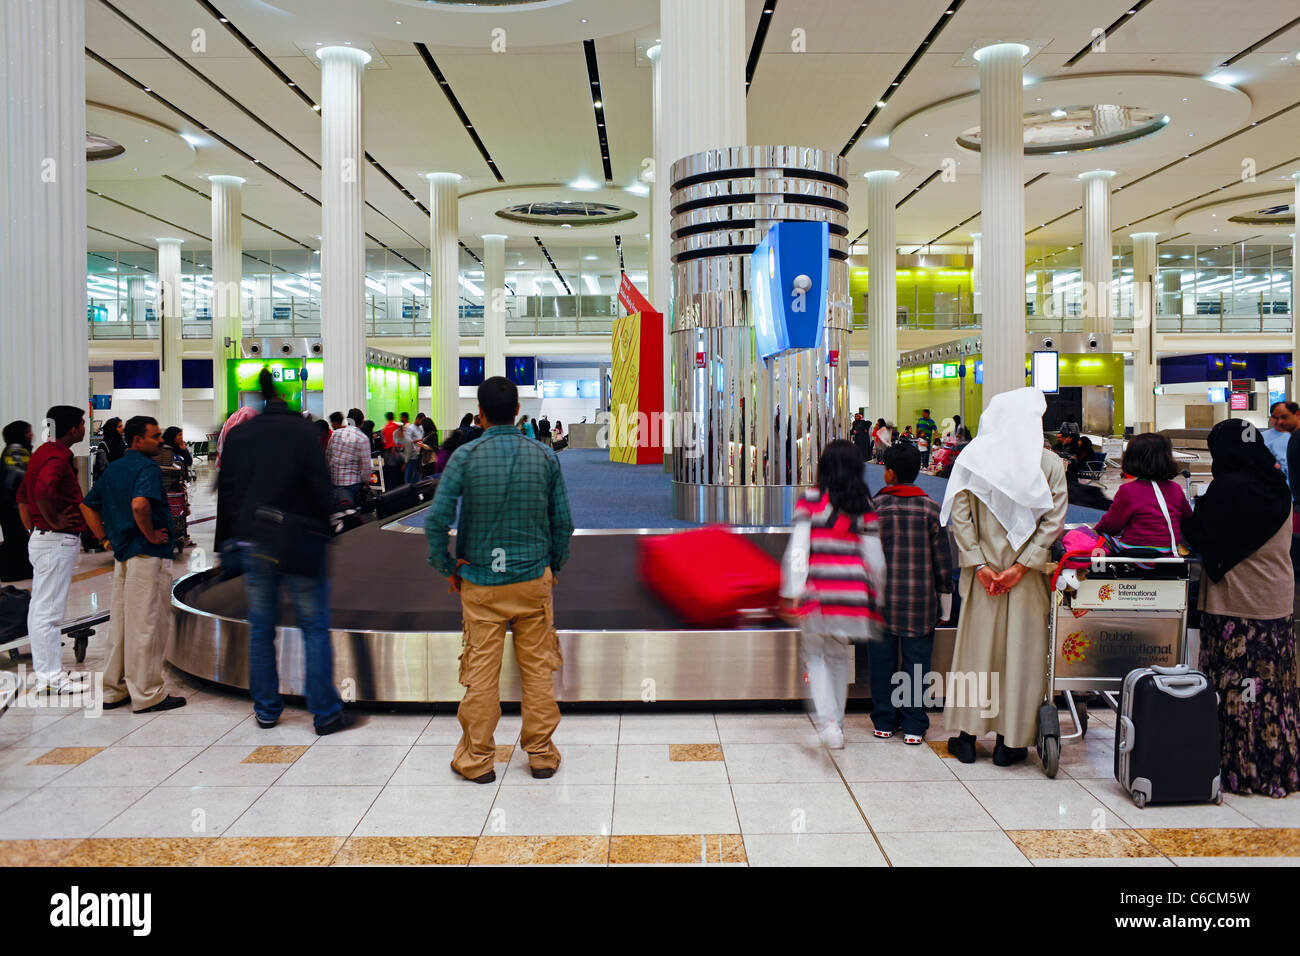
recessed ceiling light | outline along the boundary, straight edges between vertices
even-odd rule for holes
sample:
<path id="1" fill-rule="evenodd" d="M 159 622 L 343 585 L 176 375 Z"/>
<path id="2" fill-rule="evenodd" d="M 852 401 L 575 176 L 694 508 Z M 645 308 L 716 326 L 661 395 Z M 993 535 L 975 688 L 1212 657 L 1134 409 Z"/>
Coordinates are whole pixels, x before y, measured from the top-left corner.
<path id="1" fill-rule="evenodd" d="M 598 109 L 602 108 L 603 104 L 601 100 L 597 99 L 597 100 L 593 101 L 593 106 Z"/>
<path id="2" fill-rule="evenodd" d="M 1187 97 L 1183 97 L 1182 100 L 1182 102 L 1187 102 L 1189 98 Z"/>
<path id="3" fill-rule="evenodd" d="M 1064 118 L 1067 114 L 1066 110 L 1060 108 L 1056 108 L 1051 111 L 1050 115 L 1055 118 Z"/>
<path id="4" fill-rule="evenodd" d="M 584 24 L 588 22 L 588 18 L 582 18 L 580 22 Z"/>
<path id="5" fill-rule="evenodd" d="M 585 261 L 597 261 L 599 257 L 595 255 L 588 255 L 583 257 Z"/>
<path id="6" fill-rule="evenodd" d="M 318 104 L 314 104 L 311 108 L 315 111 L 320 111 L 322 107 Z"/>
<path id="7" fill-rule="evenodd" d="M 887 104 L 884 100 L 876 102 L 876 108 L 885 108 Z"/>
<path id="8" fill-rule="evenodd" d="M 145 138 L 141 141 L 145 143 L 149 143 L 151 141 L 147 138 Z"/>
<path id="9" fill-rule="evenodd" d="M 396 20 L 395 23 L 397 25 L 402 25 L 402 21 L 400 20 Z"/>

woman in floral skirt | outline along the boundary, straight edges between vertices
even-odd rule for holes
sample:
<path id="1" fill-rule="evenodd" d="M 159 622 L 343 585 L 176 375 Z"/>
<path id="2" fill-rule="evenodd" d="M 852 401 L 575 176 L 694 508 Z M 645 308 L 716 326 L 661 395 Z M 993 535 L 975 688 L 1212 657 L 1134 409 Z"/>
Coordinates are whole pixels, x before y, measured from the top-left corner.
<path id="1" fill-rule="evenodd" d="M 1300 703 L 1297 699 L 1296 644 L 1293 626 L 1294 581 L 1290 549 L 1292 532 L 1291 497 L 1284 477 L 1253 424 L 1231 418 L 1216 425 L 1209 435 L 1213 480 L 1182 527 L 1185 541 L 1201 554 L 1204 570 L 1200 593 L 1201 643 L 1199 666 L 1218 690 L 1222 746 L 1222 783 L 1224 791 L 1283 797 L 1300 790 Z"/>

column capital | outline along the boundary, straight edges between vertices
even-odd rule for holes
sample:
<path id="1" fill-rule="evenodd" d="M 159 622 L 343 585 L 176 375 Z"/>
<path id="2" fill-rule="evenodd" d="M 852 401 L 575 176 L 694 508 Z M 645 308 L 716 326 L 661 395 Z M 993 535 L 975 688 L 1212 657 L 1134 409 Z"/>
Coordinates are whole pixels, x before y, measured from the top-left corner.
<path id="1" fill-rule="evenodd" d="M 889 169 L 868 170 L 862 174 L 863 178 L 869 180 L 867 182 L 884 180 L 885 181 L 891 181 L 900 175 L 900 171 Z"/>
<path id="2" fill-rule="evenodd" d="M 970 238 L 973 240 L 978 240 L 982 238 L 982 232 L 974 232 L 969 234 Z"/>
<path id="3" fill-rule="evenodd" d="M 175 245 L 175 246 L 179 246 L 183 244 L 184 240 L 179 238 L 167 237 L 156 237 L 154 240 L 159 247 Z"/>
<path id="4" fill-rule="evenodd" d="M 420 175 L 432 184 L 436 185 L 443 184 L 450 184 L 459 183 L 463 178 L 460 174 L 449 172 L 428 172 Z"/>
<path id="5" fill-rule="evenodd" d="M 1082 182 L 1086 182 L 1090 179 L 1097 178 L 1109 180 L 1117 175 L 1116 171 L 1112 170 L 1098 169 L 1088 171 L 1078 174 L 1077 179 Z"/>
<path id="6" fill-rule="evenodd" d="M 351 61 L 363 68 L 372 58 L 370 54 L 364 50 L 346 45 L 334 45 L 319 48 L 315 51 L 318 58 L 322 60 L 330 59 L 342 61 Z"/>
<path id="7" fill-rule="evenodd" d="M 206 177 L 210 183 L 236 187 L 241 187 L 248 181 L 244 178 L 239 176 L 218 174 Z"/>
<path id="8" fill-rule="evenodd" d="M 482 234 L 481 238 L 485 241 L 498 239 L 504 241 L 508 240 L 509 236 L 502 234 Z"/>
<path id="9" fill-rule="evenodd" d="M 1005 55 L 1016 49 L 1022 59 L 1030 53 L 1030 46 L 1017 42 L 1000 42 L 980 48 L 973 53 L 973 58 L 978 62 L 991 55 Z"/>
<path id="10" fill-rule="evenodd" d="M 1128 237 L 1134 240 L 1148 237 L 1157 238 L 1159 234 L 1158 232 L 1137 232 L 1128 234 Z"/>

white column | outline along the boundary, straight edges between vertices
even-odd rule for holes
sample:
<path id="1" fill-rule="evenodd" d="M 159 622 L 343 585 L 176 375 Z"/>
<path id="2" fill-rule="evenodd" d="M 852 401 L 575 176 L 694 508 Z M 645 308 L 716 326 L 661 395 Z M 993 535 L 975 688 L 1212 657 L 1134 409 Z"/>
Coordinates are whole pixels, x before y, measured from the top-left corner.
<path id="1" fill-rule="evenodd" d="M 159 422 L 164 429 L 171 426 L 183 426 L 182 373 L 182 328 L 183 316 L 181 290 L 181 248 L 183 240 L 172 238 L 159 238 L 158 243 L 158 271 L 159 293 L 155 301 L 161 345 Z M 211 424 L 220 423 L 224 416 L 219 408 Z M 217 373 L 221 367 L 215 364 L 216 352 L 214 347 L 214 388 L 217 381 Z M 214 340 L 216 335 L 216 323 L 214 319 Z"/>
<path id="2" fill-rule="evenodd" d="M 507 236 L 499 234 L 487 234 L 482 237 L 484 241 L 484 333 L 485 377 L 504 376 L 506 372 L 505 359 L 505 244 Z"/>
<path id="3" fill-rule="evenodd" d="M 145 285 L 145 279 L 141 277 L 132 277 L 127 280 L 127 309 L 125 317 L 119 313 L 119 319 L 125 318 L 135 322 L 144 320 L 149 303 L 149 299 Z"/>
<path id="4" fill-rule="evenodd" d="M 273 317 L 273 284 L 272 275 L 260 275 L 255 278 L 255 297 L 253 313 L 254 319 L 254 326 L 250 331 L 250 335 L 256 333 L 258 324 L 271 322 Z"/>
<path id="5" fill-rule="evenodd" d="M 1113 275 L 1113 258 L 1110 221 L 1110 180 L 1117 174 L 1109 170 L 1095 170 L 1080 174 L 1078 178 L 1083 184 L 1083 237 L 1081 277 L 1083 284 L 1084 308 L 1083 312 L 1084 332 L 1110 334 L 1113 330 L 1113 313 L 1111 302 Z"/>
<path id="6" fill-rule="evenodd" d="M 321 326 L 324 351 L 324 413 L 364 406 L 366 397 L 365 346 L 365 273 L 363 87 L 364 68 L 371 58 L 366 52 L 345 45 L 319 48 L 322 73 L 322 185 Z"/>
<path id="7" fill-rule="evenodd" d="M 1296 223 L 1297 231 L 1291 234 L 1293 241 L 1290 311 L 1292 319 L 1291 349 L 1292 355 L 1292 373 L 1291 398 L 1293 402 L 1300 393 L 1295 383 L 1300 375 L 1300 338 L 1297 332 L 1297 323 L 1300 319 L 1300 213 L 1296 213 Z M 1293 199 L 1293 211 L 1300 210 L 1300 171 L 1292 174 L 1295 185 L 1295 195 Z"/>
<path id="8" fill-rule="evenodd" d="M 671 278 L 668 200 L 671 185 L 671 165 L 685 156 L 709 149 L 748 145 L 744 80 L 747 49 L 744 0 L 660 0 L 661 48 L 655 82 L 655 179 L 652 195 L 653 218 L 651 263 L 656 277 L 652 304 L 665 314 L 665 410 L 670 412 L 675 406 L 672 384 L 672 353 L 669 331 L 673 320 L 673 295 Z M 671 448 L 671 437 L 665 434 L 665 448 Z"/>
<path id="9" fill-rule="evenodd" d="M 874 170 L 863 174 L 867 181 L 868 267 L 868 323 L 870 344 L 868 389 L 869 411 L 873 419 L 884 418 L 889 424 L 897 424 L 897 367 L 898 361 L 896 291 L 896 231 L 894 185 L 899 173 L 893 170 Z"/>
<path id="10" fill-rule="evenodd" d="M 983 375 L 982 401 L 985 409 L 996 394 L 1025 386 L 1025 258 L 1023 166 L 1023 60 L 1029 48 L 1017 43 L 1001 43 L 979 49 L 974 55 L 979 62 L 981 131 L 981 267 Z"/>
<path id="11" fill-rule="evenodd" d="M 459 287 L 458 204 L 460 175 L 453 173 L 433 173 L 428 176 L 430 183 L 430 279 L 431 367 L 431 415 L 441 434 L 459 424 L 459 317 L 458 313 Z"/>
<path id="12" fill-rule="evenodd" d="M 974 316 L 979 317 L 982 313 L 982 276 L 981 233 L 971 233 L 972 245 L 972 308 Z"/>
<path id="13" fill-rule="evenodd" d="M 652 73 L 652 133 L 653 155 L 650 202 L 649 297 L 651 304 L 663 314 L 663 393 L 666 412 L 673 408 L 673 388 L 671 328 L 673 310 L 669 228 L 669 204 L 668 161 L 664 154 L 663 119 L 663 47 L 661 43 L 653 46 L 647 51 Z M 671 423 L 663 436 L 666 455 L 671 455 Z"/>
<path id="14" fill-rule="evenodd" d="M 209 176 L 212 187 L 211 202 L 212 239 L 212 290 L 213 424 L 219 426 L 232 411 L 227 390 L 227 359 L 241 357 L 240 341 L 242 334 L 242 186 L 246 180 L 233 176 Z"/>
<path id="15" fill-rule="evenodd" d="M 1129 235 L 1133 242 L 1133 332 L 1134 388 L 1135 407 L 1125 415 L 1133 424 L 1135 434 L 1154 430 L 1155 414 L 1156 357 L 1154 343 L 1156 304 L 1158 300 L 1155 283 L 1157 267 L 1156 232 L 1144 232 Z"/>
<path id="16" fill-rule="evenodd" d="M 7 0 L 0 8 L 0 71 L 4 92 L 0 97 L 0 175 L 4 176 L 0 192 L 0 421 L 25 420 L 32 423 L 39 443 L 48 407 L 60 404 L 89 408 L 88 336 L 87 323 L 84 0 Z"/>

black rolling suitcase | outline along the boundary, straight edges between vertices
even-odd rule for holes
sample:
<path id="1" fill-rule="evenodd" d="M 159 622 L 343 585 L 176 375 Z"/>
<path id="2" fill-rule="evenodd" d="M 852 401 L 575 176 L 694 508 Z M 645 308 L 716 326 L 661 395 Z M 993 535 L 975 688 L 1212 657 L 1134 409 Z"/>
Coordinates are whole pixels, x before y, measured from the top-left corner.
<path id="1" fill-rule="evenodd" d="M 1115 743 L 1115 777 L 1139 808 L 1151 803 L 1223 802 L 1220 781 L 1221 741 L 1218 717 L 1218 696 L 1205 674 L 1182 665 L 1174 667 L 1154 667 L 1133 669 L 1124 679 Z"/>

